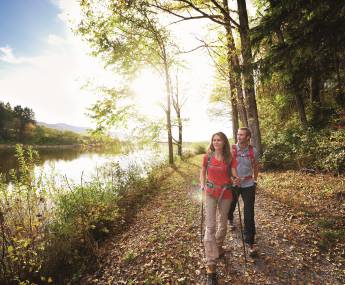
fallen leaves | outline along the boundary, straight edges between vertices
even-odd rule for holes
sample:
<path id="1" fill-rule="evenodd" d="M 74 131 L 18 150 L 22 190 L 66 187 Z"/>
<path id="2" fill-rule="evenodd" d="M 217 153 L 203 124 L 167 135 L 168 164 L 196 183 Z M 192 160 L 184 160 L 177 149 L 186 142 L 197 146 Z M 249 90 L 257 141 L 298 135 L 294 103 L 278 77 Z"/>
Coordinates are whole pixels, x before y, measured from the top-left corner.
<path id="1" fill-rule="evenodd" d="M 115 237 L 104 245 L 103 251 L 99 258 L 100 267 L 98 271 L 83 278 L 81 284 L 160 284 L 164 285 L 187 284 L 205 284 L 205 265 L 203 257 L 203 248 L 200 242 L 200 203 L 197 198 L 197 186 L 196 179 L 198 175 L 201 155 L 181 163 L 162 183 L 161 189 L 153 200 L 140 210 L 127 232 L 120 237 Z M 288 173 L 278 174 L 264 174 L 261 183 L 267 188 L 258 190 L 256 209 L 257 239 L 259 258 L 248 258 L 248 264 L 245 266 L 240 231 L 229 232 L 225 242 L 226 256 L 224 260 L 220 260 L 218 268 L 220 284 L 342 284 L 337 269 L 340 262 L 330 255 L 322 253 L 319 247 L 319 235 L 315 228 L 316 222 L 309 223 L 315 219 L 312 201 L 317 189 L 313 186 L 310 190 L 300 174 Z M 290 207 L 294 202 L 307 196 L 307 200 L 299 201 L 297 209 Z M 307 178 L 325 181 L 325 177 L 320 178 L 316 175 Z M 324 226 L 329 226 L 330 220 L 318 222 Z M 322 195 L 334 196 L 324 189 Z M 291 185 L 292 179 L 298 179 L 297 184 Z M 292 191 L 300 191 L 298 195 L 291 195 Z M 290 199 L 289 203 L 284 203 L 285 199 Z M 311 214 L 306 214 L 306 210 L 310 210 Z M 325 212 L 323 205 L 320 209 Z"/>

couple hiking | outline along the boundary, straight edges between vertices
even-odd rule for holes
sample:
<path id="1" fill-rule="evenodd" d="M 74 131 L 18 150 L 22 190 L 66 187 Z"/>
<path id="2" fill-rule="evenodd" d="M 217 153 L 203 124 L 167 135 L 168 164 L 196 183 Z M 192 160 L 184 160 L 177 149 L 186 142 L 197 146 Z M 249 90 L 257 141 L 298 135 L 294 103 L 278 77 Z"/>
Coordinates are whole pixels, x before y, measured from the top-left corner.
<path id="1" fill-rule="evenodd" d="M 256 181 L 258 173 L 258 159 L 256 149 L 249 144 L 251 136 L 251 131 L 247 128 L 239 128 L 237 135 L 237 144 L 231 147 L 225 134 L 221 132 L 215 133 L 212 137 L 208 152 L 203 158 L 202 167 L 200 177 L 200 185 L 203 190 L 203 199 L 205 199 L 205 222 L 206 226 L 204 238 L 204 243 L 207 267 L 207 285 L 217 285 L 216 264 L 219 259 L 224 256 L 224 250 L 222 246 L 226 235 L 228 219 L 231 228 L 234 229 L 233 219 L 236 206 L 239 196 L 242 197 L 244 204 L 244 240 L 252 256 L 257 252 L 254 243 L 255 232 L 254 209 Z M 219 213 L 218 226 L 216 216 L 217 208 Z"/>

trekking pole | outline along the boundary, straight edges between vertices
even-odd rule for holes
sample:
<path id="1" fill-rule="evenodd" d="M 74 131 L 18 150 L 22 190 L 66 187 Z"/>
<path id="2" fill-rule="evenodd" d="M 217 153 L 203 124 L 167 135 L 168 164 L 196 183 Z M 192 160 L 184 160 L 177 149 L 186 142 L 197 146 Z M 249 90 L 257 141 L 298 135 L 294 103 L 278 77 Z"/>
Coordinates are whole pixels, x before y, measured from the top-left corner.
<path id="1" fill-rule="evenodd" d="M 202 187 L 201 190 L 201 216 L 200 233 L 200 242 L 202 246 L 203 244 L 203 232 L 204 216 L 204 197 L 205 193 L 204 195 L 205 190 Z M 203 252 L 204 258 L 206 257 L 205 248 L 203 245 Z"/>
<path id="2" fill-rule="evenodd" d="M 200 243 L 202 243 L 203 237 L 203 231 L 204 215 L 204 196 L 203 198 L 204 194 L 204 191 L 201 187 L 200 191 L 201 189 L 201 216 L 200 233 Z"/>
<path id="3" fill-rule="evenodd" d="M 242 222 L 241 213 L 239 199 L 239 194 L 238 196 L 238 201 L 237 203 L 239 216 L 240 226 L 241 235 L 242 239 L 243 249 L 245 261 L 245 266 L 247 266 L 246 248 L 245 245 L 243 231 Z"/>

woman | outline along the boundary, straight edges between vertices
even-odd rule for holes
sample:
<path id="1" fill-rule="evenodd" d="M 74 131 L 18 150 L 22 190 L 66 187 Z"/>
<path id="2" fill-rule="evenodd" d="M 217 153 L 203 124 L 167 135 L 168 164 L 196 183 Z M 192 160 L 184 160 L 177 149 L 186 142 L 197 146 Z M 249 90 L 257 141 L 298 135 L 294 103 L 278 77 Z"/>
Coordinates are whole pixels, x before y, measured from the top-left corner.
<path id="1" fill-rule="evenodd" d="M 227 225 L 227 216 L 229 211 L 232 198 L 231 185 L 231 173 L 236 176 L 236 169 L 234 165 L 231 165 L 232 160 L 229 142 L 224 133 L 220 132 L 213 134 L 208 152 L 204 157 L 200 177 L 200 187 L 204 190 L 205 202 L 205 220 L 206 226 L 204 242 L 207 266 L 207 285 L 217 285 L 216 266 L 217 259 L 225 254 L 222 246 L 226 235 Z M 219 215 L 218 226 L 216 223 L 216 213 L 218 207 Z"/>

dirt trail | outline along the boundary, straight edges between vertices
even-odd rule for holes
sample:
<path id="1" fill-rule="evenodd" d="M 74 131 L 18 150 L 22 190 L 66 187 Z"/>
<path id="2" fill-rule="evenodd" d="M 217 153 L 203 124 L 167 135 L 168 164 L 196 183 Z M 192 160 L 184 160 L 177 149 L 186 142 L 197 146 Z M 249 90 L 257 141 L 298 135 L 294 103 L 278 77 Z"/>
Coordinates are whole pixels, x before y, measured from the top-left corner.
<path id="1" fill-rule="evenodd" d="M 197 198 L 193 180 L 197 180 L 201 158 L 197 156 L 179 165 L 162 183 L 160 192 L 151 202 L 141 209 L 128 230 L 121 236 L 108 241 L 101 249 L 98 261 L 99 267 L 98 271 L 83 278 L 80 284 L 205 284 L 205 271 L 203 259 L 203 251 L 200 241 L 200 204 Z M 306 231 L 302 220 L 292 215 L 287 207 L 274 201 L 258 190 L 256 206 L 257 240 L 259 251 L 259 257 L 250 260 L 245 268 L 242 245 L 239 229 L 228 233 L 225 245 L 227 251 L 224 259 L 219 261 L 219 284 L 343 284 L 344 280 L 340 281 L 343 276 L 337 275 L 334 265 L 322 257 L 311 240 L 306 239 L 305 235 Z"/>

